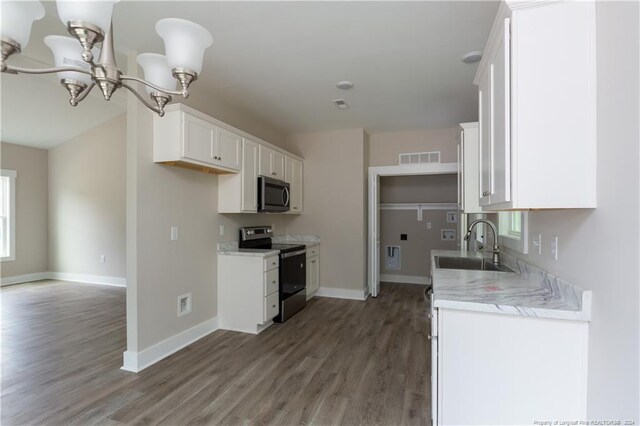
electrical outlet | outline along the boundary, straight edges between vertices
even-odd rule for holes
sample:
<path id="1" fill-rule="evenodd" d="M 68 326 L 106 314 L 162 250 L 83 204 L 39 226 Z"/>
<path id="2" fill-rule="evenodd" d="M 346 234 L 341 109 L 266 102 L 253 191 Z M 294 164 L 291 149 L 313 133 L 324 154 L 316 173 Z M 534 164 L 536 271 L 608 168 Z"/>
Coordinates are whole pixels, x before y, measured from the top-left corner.
<path id="1" fill-rule="evenodd" d="M 456 239 L 456 233 L 455 229 L 441 229 L 441 240 L 446 241 L 452 241 Z"/>
<path id="2" fill-rule="evenodd" d="M 187 314 L 191 313 L 192 307 L 192 299 L 191 292 L 183 295 L 178 296 L 177 301 L 177 316 L 180 317 Z"/>
<path id="3" fill-rule="evenodd" d="M 221 224 L 219 228 L 219 234 L 220 236 L 224 236 L 225 230 L 225 228 L 223 224 Z"/>
<path id="4" fill-rule="evenodd" d="M 554 259 L 554 260 L 558 260 L 559 252 L 559 237 L 557 236 L 553 236 L 551 242 L 551 254 Z"/>
<path id="5" fill-rule="evenodd" d="M 100 261 L 101 263 L 105 263 L 106 262 L 106 258 L 105 255 L 101 255 L 100 257 Z"/>
<path id="6" fill-rule="evenodd" d="M 446 217 L 447 223 L 457 223 L 458 221 L 458 216 L 457 212 L 447 212 Z"/>
<path id="7" fill-rule="evenodd" d="M 538 255 L 542 255 L 542 234 L 538 233 L 532 241 L 533 248 L 532 252 L 537 252 Z"/>
<path id="8" fill-rule="evenodd" d="M 408 235 L 406 234 L 401 234 L 401 235 L 400 239 L 404 241 L 406 241 L 408 239 Z"/>
<path id="9" fill-rule="evenodd" d="M 171 241 L 175 241 L 178 240 L 179 235 L 179 231 L 178 227 L 171 227 L 170 230 L 170 239 Z"/>

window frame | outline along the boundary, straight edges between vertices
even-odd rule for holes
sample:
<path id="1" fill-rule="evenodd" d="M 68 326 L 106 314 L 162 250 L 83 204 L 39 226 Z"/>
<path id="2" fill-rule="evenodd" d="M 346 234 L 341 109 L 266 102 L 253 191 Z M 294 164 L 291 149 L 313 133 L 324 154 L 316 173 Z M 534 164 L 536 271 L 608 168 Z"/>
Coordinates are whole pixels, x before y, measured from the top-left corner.
<path id="1" fill-rule="evenodd" d="M 498 214 L 498 236 L 499 244 L 510 249 L 517 251 L 524 254 L 528 254 L 528 212 L 518 211 L 500 211 Z M 513 228 L 513 219 L 514 215 L 520 215 L 520 233 L 518 234 Z"/>
<path id="2" fill-rule="evenodd" d="M 7 218 L 8 226 L 7 225 L 8 230 L 9 242 L 8 246 L 9 251 L 8 256 L 0 256 L 0 262 L 11 261 L 15 261 L 16 257 L 16 184 L 17 174 L 16 170 L 0 169 L 0 176 L 9 178 L 9 192 L 8 196 L 9 200 L 8 219 Z"/>

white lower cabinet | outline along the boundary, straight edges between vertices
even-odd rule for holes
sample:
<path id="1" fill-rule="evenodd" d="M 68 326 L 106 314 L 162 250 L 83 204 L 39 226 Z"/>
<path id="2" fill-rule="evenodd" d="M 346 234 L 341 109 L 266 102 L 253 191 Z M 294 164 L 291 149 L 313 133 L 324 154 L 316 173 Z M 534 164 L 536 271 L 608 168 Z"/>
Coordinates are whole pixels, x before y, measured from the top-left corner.
<path id="1" fill-rule="evenodd" d="M 306 282 L 307 300 L 314 296 L 318 289 L 320 284 L 320 246 L 316 246 L 307 249 L 306 268 Z"/>
<path id="2" fill-rule="evenodd" d="M 584 322 L 439 308 L 432 310 L 431 346 L 432 350 L 432 391 L 433 425 L 487 424 L 498 425 L 532 424 L 536 421 L 553 420 L 586 420 L 587 363 L 588 343 L 588 323 Z"/>
<path id="3" fill-rule="evenodd" d="M 257 334 L 273 323 L 272 319 L 279 314 L 279 263 L 277 255 L 265 258 L 261 256 L 228 255 L 218 254 L 218 316 L 221 329 Z"/>

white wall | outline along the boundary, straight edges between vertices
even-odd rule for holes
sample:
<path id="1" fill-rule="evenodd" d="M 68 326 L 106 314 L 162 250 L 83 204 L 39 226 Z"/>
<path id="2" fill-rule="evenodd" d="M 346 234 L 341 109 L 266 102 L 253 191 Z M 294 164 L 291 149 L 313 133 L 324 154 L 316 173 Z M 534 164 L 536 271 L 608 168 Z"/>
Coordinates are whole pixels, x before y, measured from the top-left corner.
<path id="1" fill-rule="evenodd" d="M 287 227 L 288 232 L 294 234 L 318 234 L 321 238 L 321 286 L 326 287 L 362 291 L 366 284 L 366 211 L 366 155 L 367 151 L 366 134 L 362 128 L 336 131 L 294 135 L 288 137 L 288 150 L 304 158 L 304 173 L 303 214 L 292 218 Z"/>
<path id="2" fill-rule="evenodd" d="M 0 147 L 1 161 L 1 168 L 17 171 L 16 190 L 16 253 L 15 261 L 5 261 L 0 264 L 2 278 L 46 272 L 48 260 L 47 253 L 48 228 L 47 217 L 47 201 L 48 197 L 47 176 L 48 172 L 47 157 L 47 150 L 12 144 L 2 142 Z"/>
<path id="3" fill-rule="evenodd" d="M 640 110 L 639 101 L 640 51 L 639 6 L 638 2 L 598 2 L 596 10 L 597 22 L 597 64 L 598 208 L 593 210 L 539 211 L 529 212 L 530 234 L 543 233 L 543 255 L 531 254 L 521 257 L 568 280 L 576 285 L 593 291 L 593 311 L 590 333 L 588 398 L 588 414 L 591 419 L 639 420 L 640 398 L 639 386 L 640 338 L 639 313 L 640 277 L 638 268 L 640 256 L 639 243 L 640 230 L 639 221 L 639 124 Z M 552 259 L 550 253 L 550 240 L 555 235 L 560 237 L 558 262 Z"/>
<path id="4" fill-rule="evenodd" d="M 89 275 L 123 279 L 126 275 L 125 237 L 126 115 L 122 114 L 49 150 L 48 160 L 49 211 L 49 272 Z M 101 255 L 105 255 L 105 263 L 100 260 Z"/>
<path id="5" fill-rule="evenodd" d="M 371 133 L 369 141 L 369 166 L 376 166 L 399 165 L 399 153 L 434 151 L 441 151 L 441 163 L 453 163 L 457 162 L 457 141 L 458 127 L 450 127 L 452 128 L 415 130 L 404 131 Z"/>
<path id="6" fill-rule="evenodd" d="M 141 351 L 217 316 L 217 244 L 222 241 L 236 241 L 239 226 L 274 224 L 276 233 L 284 233 L 288 216 L 256 214 L 240 215 L 223 215 L 217 213 L 217 176 L 165 165 L 154 164 L 152 156 L 153 138 L 152 120 L 154 115 L 134 98 L 128 98 L 127 127 L 127 350 L 133 352 Z M 206 93 L 194 89 L 189 104 L 202 112 L 277 145 L 281 145 L 284 140 L 279 131 Z M 193 302 L 191 314 L 177 318 L 177 296 L 191 292 Z M 179 241 L 170 241 L 170 229 L 173 225 L 179 227 Z M 225 225 L 225 236 L 219 236 L 220 225 Z"/>

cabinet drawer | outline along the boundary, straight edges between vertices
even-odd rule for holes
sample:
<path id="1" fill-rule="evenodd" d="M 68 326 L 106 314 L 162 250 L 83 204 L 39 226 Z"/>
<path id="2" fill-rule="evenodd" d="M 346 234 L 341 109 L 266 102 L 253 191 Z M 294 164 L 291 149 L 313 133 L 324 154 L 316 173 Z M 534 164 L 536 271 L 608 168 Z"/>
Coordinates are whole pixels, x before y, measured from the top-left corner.
<path id="1" fill-rule="evenodd" d="M 318 255 L 320 251 L 320 247 L 318 246 L 313 246 L 315 247 L 307 248 L 306 255 L 307 258 L 310 258 Z"/>
<path id="2" fill-rule="evenodd" d="M 270 270 L 264 273 L 264 296 L 268 296 L 275 292 L 277 292 L 279 287 L 279 268 Z"/>
<path id="3" fill-rule="evenodd" d="M 279 264 L 279 260 L 278 256 L 275 256 L 264 259 L 264 271 L 268 271 L 275 268 L 278 268 Z"/>
<path id="4" fill-rule="evenodd" d="M 280 293 L 276 292 L 264 298 L 264 314 L 263 321 L 266 322 L 273 319 L 274 317 L 278 315 L 279 311 L 279 294 Z"/>

